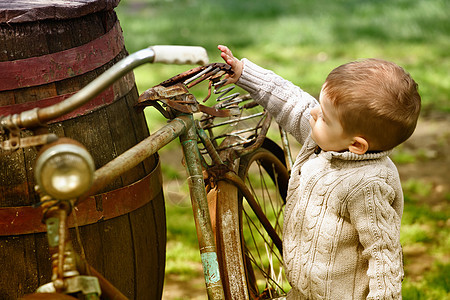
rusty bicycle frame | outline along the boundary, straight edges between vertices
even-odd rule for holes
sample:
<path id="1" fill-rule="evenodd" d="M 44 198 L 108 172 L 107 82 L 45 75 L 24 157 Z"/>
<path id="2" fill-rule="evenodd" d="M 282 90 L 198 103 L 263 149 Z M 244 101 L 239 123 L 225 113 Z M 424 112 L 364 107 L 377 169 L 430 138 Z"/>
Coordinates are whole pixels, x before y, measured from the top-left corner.
<path id="1" fill-rule="evenodd" d="M 53 285 L 56 292 L 61 292 L 68 286 L 64 274 L 67 262 L 64 261 L 64 252 L 73 251 L 67 232 L 67 218 L 72 208 L 100 190 L 115 178 L 126 171 L 131 169 L 175 139 L 180 139 L 188 172 L 188 180 L 194 217 L 197 233 L 208 298 L 213 299 L 224 299 L 224 293 L 220 275 L 214 236 L 211 224 L 202 165 L 202 159 L 198 145 L 199 138 L 216 166 L 224 165 L 211 141 L 198 123 L 194 122 L 193 113 L 199 111 L 221 114 L 221 112 L 207 107 L 192 101 L 187 93 L 175 82 L 182 79 L 175 78 L 163 88 L 145 92 L 140 98 L 140 105 L 153 105 L 161 111 L 161 107 L 151 101 L 155 93 L 178 93 L 183 101 L 170 103 L 170 97 L 165 98 L 167 104 L 173 108 L 170 122 L 102 167 L 95 171 L 93 184 L 89 191 L 77 199 L 69 201 L 56 201 L 45 196 L 41 197 L 45 211 L 44 218 L 47 222 L 50 252 L 58 254 L 53 262 Z M 141 64 L 154 62 L 155 53 L 149 48 L 137 52 L 125 58 L 71 97 L 55 105 L 44 108 L 37 108 L 17 114 L 0 118 L 0 125 L 4 128 L 38 128 L 47 122 L 73 110 L 86 103 L 119 78 Z M 245 196 L 258 216 L 281 253 L 281 241 L 241 178 L 232 171 L 225 168 L 220 177 L 234 184 Z M 99 281 L 101 290 L 105 296 L 116 299 L 127 299 L 122 294 L 95 270 L 84 263 L 77 263 L 78 259 L 74 253 L 72 267 L 81 271 L 88 269 Z M 270 116 L 266 116 L 256 141 L 252 146 L 241 150 L 229 149 L 229 156 L 236 158 L 257 148 L 262 144 L 271 121 Z M 198 71 L 197 81 L 202 81 L 201 76 L 214 74 L 208 69 L 203 68 Z M 41 140 L 38 135 L 33 142 L 48 140 L 48 135 L 41 135 Z M 223 76 L 224 64 L 214 69 Z M 91 296 L 95 299 L 93 291 L 87 291 Z M 14 136 L 10 133 L 10 138 L 16 137 L 17 131 Z M 58 219 L 56 226 L 52 221 Z M 19 141 L 14 146 L 19 147 Z M 82 280 L 89 281 L 89 277 Z"/>

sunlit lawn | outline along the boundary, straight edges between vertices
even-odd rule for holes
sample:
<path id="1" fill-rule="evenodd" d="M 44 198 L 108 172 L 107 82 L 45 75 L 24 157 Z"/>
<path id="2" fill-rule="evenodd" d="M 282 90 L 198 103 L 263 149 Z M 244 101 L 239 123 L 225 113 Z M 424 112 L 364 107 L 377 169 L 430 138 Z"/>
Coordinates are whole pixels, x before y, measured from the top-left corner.
<path id="1" fill-rule="evenodd" d="M 282 1 L 202 0 L 122 0 L 117 9 L 128 50 L 132 52 L 153 44 L 201 45 L 208 50 L 211 61 L 221 61 L 216 46 L 220 44 L 228 45 L 237 57 L 246 57 L 294 82 L 313 95 L 317 96 L 324 79 L 331 69 L 348 61 L 366 57 L 378 57 L 394 61 L 403 66 L 418 82 L 423 101 L 423 116 L 430 115 L 435 112 L 450 113 L 450 1 L 442 0 L 415 1 L 395 0 L 362 1 L 358 0 L 325 1 L 287 0 Z M 419 277 L 413 278 L 406 276 L 404 283 L 404 299 L 450 299 L 450 267 L 448 261 L 450 242 L 448 201 L 441 211 L 428 207 L 418 200 L 428 188 L 426 182 L 404 182 L 405 198 L 405 209 L 402 226 L 402 244 L 409 253 L 417 252 L 436 258 L 431 267 Z M 167 207 L 168 229 L 168 245 L 167 270 L 187 277 L 199 274 L 186 261 L 199 261 L 191 210 L 186 204 Z M 135 71 L 138 88 L 142 91 L 192 66 L 149 65 L 141 67 Z M 167 166 L 164 170 L 167 179 L 186 176 L 177 169 Z M 399 154 L 396 158 L 396 163 L 414 163 L 415 158 Z M 151 113 L 151 123 L 160 123 L 164 120 Z M 180 189 L 180 193 L 187 193 L 185 187 Z M 168 148 L 177 147 L 173 142 Z"/>

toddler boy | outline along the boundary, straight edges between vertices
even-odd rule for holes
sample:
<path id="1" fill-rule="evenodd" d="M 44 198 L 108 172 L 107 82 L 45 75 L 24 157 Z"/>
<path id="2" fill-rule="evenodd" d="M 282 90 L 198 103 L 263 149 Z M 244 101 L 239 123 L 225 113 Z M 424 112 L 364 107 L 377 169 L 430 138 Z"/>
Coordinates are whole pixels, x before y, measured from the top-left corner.
<path id="1" fill-rule="evenodd" d="M 401 284 L 403 277 L 402 249 L 399 241 L 401 220 L 403 209 L 403 195 L 397 169 L 388 156 L 393 148 L 406 140 L 414 132 L 420 109 L 420 99 L 415 82 L 402 68 L 393 63 L 376 59 L 370 59 L 348 63 L 334 69 L 327 77 L 320 93 L 320 104 L 313 97 L 290 82 L 246 59 L 238 60 L 227 47 L 219 45 L 221 56 L 233 69 L 234 75 L 229 78 L 229 83 L 234 83 L 248 91 L 255 100 L 269 111 L 279 124 L 296 138 L 302 145 L 291 172 L 283 226 L 283 255 L 286 274 L 292 287 L 287 299 L 401 299 Z"/>

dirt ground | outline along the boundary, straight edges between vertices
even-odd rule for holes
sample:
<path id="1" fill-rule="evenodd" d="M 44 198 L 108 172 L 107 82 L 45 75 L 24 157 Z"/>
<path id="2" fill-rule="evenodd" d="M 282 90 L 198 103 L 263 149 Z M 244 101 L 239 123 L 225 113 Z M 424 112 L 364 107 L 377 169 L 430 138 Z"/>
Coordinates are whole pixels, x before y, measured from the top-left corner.
<path id="1" fill-rule="evenodd" d="M 450 114 L 439 115 L 431 119 L 420 120 L 415 132 L 411 138 L 403 144 L 401 149 L 414 155 L 418 159 L 413 163 L 397 165 L 399 170 L 402 182 L 412 179 L 430 183 L 432 187 L 430 196 L 422 200 L 435 208 L 439 207 L 443 208 L 448 206 L 450 190 Z"/>
<path id="2" fill-rule="evenodd" d="M 425 183 L 430 189 L 426 196 L 422 197 L 419 201 L 428 205 L 434 210 L 449 211 L 450 205 L 450 114 L 440 114 L 424 118 L 419 121 L 416 131 L 411 138 L 395 151 L 402 154 L 413 158 L 415 162 L 400 164 L 397 165 L 402 181 L 405 182 L 412 180 Z M 166 277 L 163 299 L 206 299 L 206 296 L 203 279 L 201 273 L 201 265 L 198 265 L 199 277 L 187 282 L 182 280 L 175 275 L 170 275 Z M 410 277 L 415 278 L 420 277 L 423 272 L 429 269 L 435 258 L 426 253 L 426 249 L 415 247 L 410 248 L 406 246 L 404 249 L 405 255 L 409 256 L 409 264 L 405 267 Z M 445 224 L 439 224 L 448 227 L 450 226 L 450 215 Z M 445 259 L 450 259 L 450 256 Z"/>
<path id="3" fill-rule="evenodd" d="M 163 299 L 166 300 L 184 299 L 195 300 L 200 300 L 207 299 L 207 297 L 204 278 L 203 279 L 201 268 L 201 264 L 198 265 L 199 271 L 199 276 L 195 278 L 188 281 L 182 280 L 178 276 L 174 275 L 170 275 L 166 276 L 163 294 Z"/>

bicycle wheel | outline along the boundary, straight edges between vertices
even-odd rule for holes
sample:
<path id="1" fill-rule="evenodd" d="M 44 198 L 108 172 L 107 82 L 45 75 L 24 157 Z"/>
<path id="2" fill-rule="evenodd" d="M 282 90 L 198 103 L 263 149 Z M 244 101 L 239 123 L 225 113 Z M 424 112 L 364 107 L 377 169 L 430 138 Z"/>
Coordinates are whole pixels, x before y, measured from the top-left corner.
<path id="1" fill-rule="evenodd" d="M 217 204 L 217 245 L 225 291 L 228 299 L 273 299 L 284 296 L 289 289 L 283 269 L 281 246 L 281 236 L 283 216 L 282 211 L 284 207 L 289 174 L 283 162 L 284 158 L 264 148 L 260 148 L 249 154 L 241 157 L 238 174 L 244 181 L 257 204 L 251 202 L 251 196 L 244 197 L 233 184 L 226 182 L 220 182 Z M 263 223 L 269 222 L 277 235 L 272 234 Z"/>

